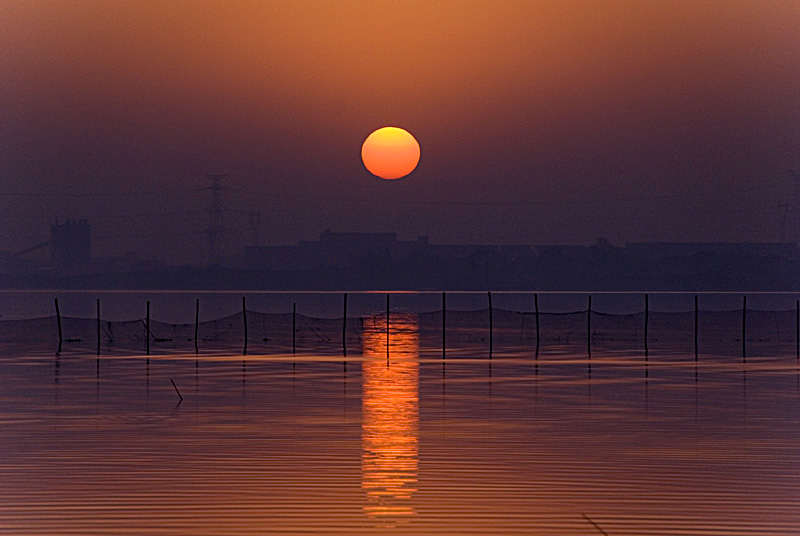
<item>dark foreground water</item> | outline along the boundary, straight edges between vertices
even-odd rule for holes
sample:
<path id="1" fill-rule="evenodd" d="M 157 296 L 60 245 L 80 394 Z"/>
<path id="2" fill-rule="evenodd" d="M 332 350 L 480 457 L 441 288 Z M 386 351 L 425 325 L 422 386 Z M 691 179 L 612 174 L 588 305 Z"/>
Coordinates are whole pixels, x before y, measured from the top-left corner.
<path id="1" fill-rule="evenodd" d="M 490 355 L 481 344 L 446 351 L 422 345 L 415 315 L 395 315 L 388 339 L 380 323 L 366 323 L 358 347 L 348 347 L 346 356 L 309 352 L 243 356 L 240 352 L 103 355 L 73 350 L 53 355 L 52 346 L 6 345 L 0 356 L 0 534 L 137 534 L 182 535 L 289 534 L 800 535 L 800 371 L 795 355 L 719 356 L 709 347 L 699 354 L 662 345 L 649 352 L 597 348 L 589 355 L 584 344 L 550 344 L 537 355 L 528 345 Z"/>

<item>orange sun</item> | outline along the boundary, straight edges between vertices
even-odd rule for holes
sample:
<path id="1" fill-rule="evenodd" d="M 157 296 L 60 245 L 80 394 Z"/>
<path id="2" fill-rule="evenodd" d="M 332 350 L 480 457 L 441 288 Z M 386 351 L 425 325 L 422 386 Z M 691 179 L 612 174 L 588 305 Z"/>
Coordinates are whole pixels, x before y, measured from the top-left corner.
<path id="1" fill-rule="evenodd" d="M 375 131 L 367 137 L 362 147 L 361 155 L 365 166 L 371 173 L 383 179 L 391 180 L 401 178 L 411 173 L 416 167 L 420 158 L 420 147 L 417 141 L 410 133 L 403 129 L 395 127 L 384 127 Z"/>

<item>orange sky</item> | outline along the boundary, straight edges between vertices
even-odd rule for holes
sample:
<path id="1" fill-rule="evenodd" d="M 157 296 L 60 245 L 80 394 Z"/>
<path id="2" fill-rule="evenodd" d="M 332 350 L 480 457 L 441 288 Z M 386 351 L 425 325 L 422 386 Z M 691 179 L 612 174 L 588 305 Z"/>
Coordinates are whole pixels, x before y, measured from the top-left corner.
<path id="1" fill-rule="evenodd" d="M 285 216 L 314 210 L 304 195 L 377 200 L 357 221 L 333 213 L 286 225 L 305 239 L 327 226 L 341 230 L 388 230 L 460 241 L 587 242 L 600 232 L 615 240 L 660 239 L 726 239 L 725 232 L 752 200 L 752 184 L 774 187 L 758 197 L 760 214 L 748 214 L 757 230 L 730 233 L 730 239 L 776 239 L 776 213 L 764 213 L 787 195 L 787 169 L 800 169 L 800 3 L 792 1 L 623 1 L 485 2 L 413 1 L 291 2 L 243 1 L 137 2 L 8 0 L 0 5 L 0 138 L 8 152 L 0 157 L 0 186 L 3 191 L 127 191 L 132 183 L 152 191 L 173 183 L 177 188 L 197 188 L 206 173 L 231 173 L 231 185 L 274 199 L 277 194 L 289 196 Z M 391 192 L 368 180 L 358 155 L 362 141 L 372 130 L 385 124 L 405 127 L 419 139 L 424 157 L 414 174 Z M 641 203 L 627 208 L 628 220 L 597 227 L 609 210 L 608 203 L 588 207 L 594 222 L 573 222 L 565 236 L 564 202 L 605 198 L 620 200 L 643 195 L 658 202 L 657 214 L 642 212 Z M 85 217 L 113 229 L 80 198 L 67 210 L 42 201 L 28 210 L 4 196 L 1 209 L 14 204 L 21 217 L 45 213 L 42 218 Z M 550 202 L 528 226 L 504 227 L 510 203 L 530 199 Z M 485 202 L 488 183 L 495 206 L 479 212 L 449 207 L 430 215 L 412 202 Z M 17 243 L 0 243 L 11 250 L 32 238 L 36 224 L 17 223 Z M 680 192 L 682 217 L 663 217 L 678 207 L 662 200 Z M 386 216 L 386 203 L 399 198 L 413 203 Z M 733 195 L 710 206 L 704 197 L 718 192 Z M 625 235 L 632 226 L 647 229 L 637 236 Z M 717 229 L 706 236 L 693 229 L 705 226 Z M 285 228 L 264 241 L 288 236 Z"/>

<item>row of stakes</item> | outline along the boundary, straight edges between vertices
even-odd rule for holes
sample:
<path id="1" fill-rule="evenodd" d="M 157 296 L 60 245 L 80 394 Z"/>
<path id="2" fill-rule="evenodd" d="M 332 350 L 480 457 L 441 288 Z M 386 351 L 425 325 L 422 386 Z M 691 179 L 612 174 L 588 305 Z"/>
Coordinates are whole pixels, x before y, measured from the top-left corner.
<path id="1" fill-rule="evenodd" d="M 347 293 L 343 293 L 342 351 L 346 355 L 347 349 L 346 341 L 347 319 Z M 746 338 L 747 296 L 743 296 L 742 315 L 742 356 L 746 357 Z M 446 348 L 446 292 L 442 292 L 442 354 L 444 359 Z M 694 341 L 695 357 L 698 353 L 698 333 L 699 315 L 698 296 L 694 295 Z M 644 344 L 645 354 L 648 354 L 649 295 L 645 293 L 644 328 Z M 491 357 L 493 346 L 493 312 L 491 292 L 487 292 L 489 319 L 489 348 Z M 150 340 L 152 336 L 150 329 L 150 300 L 146 304 L 145 330 L 146 354 L 150 355 Z M 591 326 L 592 298 L 591 293 L 588 297 L 587 318 L 587 351 L 591 356 Z M 538 354 L 540 344 L 540 333 L 538 295 L 534 293 L 534 307 L 536 331 L 536 350 Z M 800 299 L 796 303 L 796 354 L 800 359 Z M 57 320 L 59 342 L 58 349 L 60 353 L 63 342 L 63 335 L 60 310 L 57 297 L 54 301 Z M 242 296 L 242 307 L 244 334 L 244 342 L 243 353 L 247 353 L 247 319 L 246 298 Z M 296 353 L 296 303 L 292 305 L 292 354 Z M 101 327 L 100 310 L 100 298 L 96 301 L 97 311 L 97 353 L 100 354 Z M 198 350 L 199 310 L 199 297 L 196 304 L 194 343 L 196 353 Z M 386 317 L 387 353 L 388 348 L 390 325 L 390 295 L 386 295 Z"/>

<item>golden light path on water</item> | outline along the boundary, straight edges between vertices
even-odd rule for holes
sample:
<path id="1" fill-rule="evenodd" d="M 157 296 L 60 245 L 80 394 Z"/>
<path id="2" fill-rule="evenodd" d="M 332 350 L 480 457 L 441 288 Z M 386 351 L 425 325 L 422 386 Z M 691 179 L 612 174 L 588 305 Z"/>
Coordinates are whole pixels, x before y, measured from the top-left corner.
<path id="1" fill-rule="evenodd" d="M 369 504 L 363 508 L 368 516 L 387 526 L 393 526 L 408 519 L 415 511 L 410 500 L 417 490 L 419 430 L 419 344 L 416 319 L 413 315 L 395 315 L 390 328 L 365 330 L 363 336 L 362 393 L 362 436 L 363 446 L 362 463 L 363 479 L 362 486 L 366 492 Z"/>

